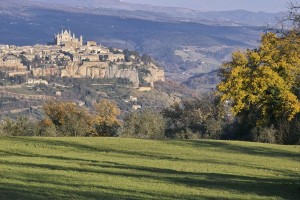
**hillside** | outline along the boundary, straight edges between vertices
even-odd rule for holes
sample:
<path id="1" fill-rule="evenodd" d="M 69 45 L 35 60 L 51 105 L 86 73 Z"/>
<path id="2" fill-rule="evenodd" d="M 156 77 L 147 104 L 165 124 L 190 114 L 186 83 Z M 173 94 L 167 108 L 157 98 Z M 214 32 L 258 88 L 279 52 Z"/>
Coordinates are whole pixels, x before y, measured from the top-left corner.
<path id="1" fill-rule="evenodd" d="M 263 26 L 273 26 L 277 19 L 282 17 L 283 13 L 252 12 L 244 10 L 220 11 L 210 11 L 196 10 L 179 7 L 165 7 L 142 4 L 146 2 L 129 3 L 125 1 L 111 0 L 78 0 L 74 1 L 68 0 L 12 0 L 8 1 L 0 0 L 0 43 L 16 45 L 32 45 L 37 43 L 46 44 L 55 32 L 68 28 L 81 35 L 87 36 L 83 39 L 93 40 L 110 47 L 126 48 L 150 55 L 165 69 L 167 79 L 182 83 L 188 81 L 199 74 L 211 72 L 219 68 L 222 62 L 229 59 L 233 50 L 239 49 L 256 48 L 260 33 L 264 30 Z M 206 92 L 215 87 L 217 81 L 213 80 L 211 84 L 201 79 L 193 80 L 191 88 L 199 88 L 201 92 Z M 182 54 L 184 49 L 189 51 L 194 55 Z M 211 75 L 207 75 L 204 79 L 208 79 Z"/>
<path id="2" fill-rule="evenodd" d="M 72 30 L 78 35 L 83 35 L 85 40 L 93 40 L 105 46 L 125 49 L 136 50 L 141 54 L 145 53 L 153 57 L 166 71 L 166 77 L 170 80 L 175 80 L 179 82 L 184 82 L 190 77 L 202 72 L 202 67 L 208 67 L 207 71 L 211 71 L 219 67 L 221 62 L 225 60 L 229 56 L 233 49 L 241 49 L 252 48 L 256 46 L 258 41 L 261 28 L 248 26 L 232 26 L 227 24 L 206 20 L 180 20 L 182 19 L 171 20 L 166 16 L 161 16 L 157 17 L 150 12 L 142 11 L 133 11 L 145 17 L 138 17 L 127 12 L 130 11 L 108 9 L 104 11 L 100 10 L 86 10 L 74 9 L 77 11 L 62 8 L 58 9 L 51 6 L 47 7 L 38 7 L 26 5 L 22 9 L 16 8 L 3 8 L 3 13 L 0 12 L 0 32 L 1 36 L 0 40 L 0 44 L 23 45 L 45 44 L 52 41 L 53 34 L 66 28 Z M 199 50 L 195 59 L 178 56 L 176 53 L 187 47 L 191 47 L 190 51 Z M 189 76 L 180 77 L 182 72 L 189 72 Z M 158 19 L 152 19 L 147 16 L 153 17 Z M 189 16 L 195 16 L 192 14 L 186 14 Z M 108 13 L 115 13 L 113 16 Z M 207 65 L 203 66 L 204 61 Z"/>
<path id="3" fill-rule="evenodd" d="M 170 141 L 164 140 L 160 141 L 116 138 L 0 138 L 0 145 L 0 199 L 179 199 L 297 199 L 299 196 L 300 182 L 299 176 L 300 146 L 290 146 L 268 145 L 256 143 L 213 141 Z"/>

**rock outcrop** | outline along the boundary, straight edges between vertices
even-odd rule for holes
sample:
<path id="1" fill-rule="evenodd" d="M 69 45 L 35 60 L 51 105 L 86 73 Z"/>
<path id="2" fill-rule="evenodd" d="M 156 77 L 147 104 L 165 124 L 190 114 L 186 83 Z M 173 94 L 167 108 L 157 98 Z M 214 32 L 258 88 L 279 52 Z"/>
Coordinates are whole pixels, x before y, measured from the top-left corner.
<path id="1" fill-rule="evenodd" d="M 159 68 L 155 65 L 153 63 L 149 63 L 148 65 L 148 69 L 150 73 L 149 72 L 145 78 L 144 76 L 144 80 L 149 83 L 153 83 L 157 81 L 163 81 L 163 82 L 165 81 L 165 77 L 164 70 L 163 70 Z"/>
<path id="2" fill-rule="evenodd" d="M 134 87 L 138 87 L 139 85 L 139 75 L 137 70 L 136 67 L 120 68 L 119 66 L 115 65 L 107 67 L 109 68 L 106 74 L 106 78 L 125 78 L 129 79 L 132 83 Z"/>
<path id="3" fill-rule="evenodd" d="M 90 62 L 76 63 L 74 62 L 61 70 L 61 77 L 87 78 L 125 78 L 129 79 L 132 83 L 134 87 L 139 87 L 139 76 L 138 68 L 132 64 L 131 65 L 125 64 L 118 64 L 111 65 L 107 62 Z M 143 76 L 143 79 L 148 83 L 152 83 L 158 81 L 165 81 L 164 71 L 152 63 L 148 63 L 147 65 L 142 66 L 147 69 L 149 73 Z"/>

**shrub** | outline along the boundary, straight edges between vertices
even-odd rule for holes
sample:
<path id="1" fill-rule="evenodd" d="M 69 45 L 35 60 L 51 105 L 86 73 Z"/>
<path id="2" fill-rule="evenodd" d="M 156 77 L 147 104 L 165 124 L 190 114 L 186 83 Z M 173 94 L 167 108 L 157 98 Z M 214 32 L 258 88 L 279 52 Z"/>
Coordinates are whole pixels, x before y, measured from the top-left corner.
<path id="1" fill-rule="evenodd" d="M 147 138 L 156 139 L 160 139 L 165 137 L 165 128 L 166 124 L 164 119 L 162 115 L 149 109 L 139 112 L 133 112 L 128 115 L 124 118 L 124 127 L 122 132 L 122 136 L 126 137 Z"/>
<path id="2" fill-rule="evenodd" d="M 34 122 L 30 121 L 27 117 L 21 116 L 22 117 L 18 117 L 16 120 L 6 119 L 3 125 L 2 126 L 2 134 L 9 136 L 37 136 L 38 134 L 38 127 Z"/>
<path id="3" fill-rule="evenodd" d="M 276 143 L 276 135 L 277 131 L 274 127 L 273 125 L 270 127 L 265 127 L 261 128 L 257 127 L 253 129 L 252 133 L 253 135 L 253 140 L 257 142 L 268 143 Z"/>
<path id="4" fill-rule="evenodd" d="M 47 118 L 42 121 L 41 124 L 47 124 L 47 130 L 49 134 L 53 134 L 53 131 L 56 130 L 56 136 L 85 136 L 90 135 L 93 131 L 93 121 L 89 113 L 85 109 L 78 106 L 71 102 L 66 102 L 52 101 L 54 102 L 49 102 L 43 106 L 44 111 L 47 116 Z M 40 133 L 41 136 L 47 133 Z"/>
<path id="5" fill-rule="evenodd" d="M 204 122 L 204 126 L 206 130 L 206 131 L 203 137 L 207 139 L 220 139 L 223 133 L 223 121 L 221 120 L 217 120 L 214 118 L 209 118 Z"/>
<path id="6" fill-rule="evenodd" d="M 166 136 L 170 138 L 177 138 L 179 137 L 187 139 L 192 139 L 196 137 L 203 138 L 209 138 L 216 139 L 220 138 L 223 128 L 223 120 L 220 116 L 220 107 L 217 106 L 218 99 L 212 96 L 208 96 L 201 99 L 196 99 L 186 100 L 179 103 L 176 103 L 167 108 L 162 111 L 162 114 L 167 121 L 167 127 Z"/>
<path id="7" fill-rule="evenodd" d="M 185 129 L 187 130 L 183 130 L 179 132 L 175 133 L 175 137 L 173 138 L 178 139 L 200 139 L 202 134 L 198 132 L 194 132 L 190 129 Z"/>

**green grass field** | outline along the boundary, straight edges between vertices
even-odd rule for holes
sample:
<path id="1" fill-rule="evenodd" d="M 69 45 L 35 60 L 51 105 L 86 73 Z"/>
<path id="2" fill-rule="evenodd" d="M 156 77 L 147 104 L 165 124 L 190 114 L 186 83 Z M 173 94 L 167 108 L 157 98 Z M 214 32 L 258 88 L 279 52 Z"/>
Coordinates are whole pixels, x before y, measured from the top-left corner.
<path id="1" fill-rule="evenodd" d="M 0 139 L 0 199 L 106 199 L 110 200 L 129 199 L 176 199 L 180 200 L 189 199 L 300 199 L 300 146 L 286 146 L 239 142 L 211 141 L 186 141 L 168 140 L 162 141 L 116 138 L 21 138 L 5 137 Z"/>

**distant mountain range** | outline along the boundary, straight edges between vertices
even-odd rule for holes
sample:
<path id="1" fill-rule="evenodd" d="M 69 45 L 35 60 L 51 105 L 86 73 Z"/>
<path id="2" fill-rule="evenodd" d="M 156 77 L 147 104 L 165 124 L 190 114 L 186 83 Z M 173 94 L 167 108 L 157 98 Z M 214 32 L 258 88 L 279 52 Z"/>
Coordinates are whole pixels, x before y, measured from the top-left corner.
<path id="1" fill-rule="evenodd" d="M 283 16 L 283 13 L 252 12 L 243 10 L 225 11 L 199 11 L 185 8 L 175 7 L 163 7 L 129 3 L 119 0 L 8 0 L 0 0 L 0 12 L 4 14 L 22 15 L 24 10 L 29 7 L 53 9 L 69 12 L 72 12 L 107 15 L 153 20 L 162 21 L 180 21 L 201 23 L 210 24 L 227 25 L 236 26 L 241 25 L 264 26 L 277 23 L 275 19 Z"/>
<path id="2" fill-rule="evenodd" d="M 288 0 L 142 0 L 144 1 L 138 0 L 121 0 L 123 1 L 133 3 L 141 3 L 160 6 L 167 7 L 171 5 L 174 7 L 188 8 L 190 9 L 204 11 L 219 11 L 238 10 L 242 10 L 240 9 L 257 12 L 261 11 L 273 13 L 286 11 L 287 7 L 286 7 Z"/>

